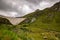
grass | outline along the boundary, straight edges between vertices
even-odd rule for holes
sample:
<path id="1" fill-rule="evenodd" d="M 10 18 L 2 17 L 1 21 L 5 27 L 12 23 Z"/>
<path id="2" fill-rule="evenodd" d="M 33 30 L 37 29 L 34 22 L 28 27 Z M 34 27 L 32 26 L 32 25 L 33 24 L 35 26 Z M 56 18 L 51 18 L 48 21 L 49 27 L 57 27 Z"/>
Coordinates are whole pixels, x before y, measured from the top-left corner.
<path id="1" fill-rule="evenodd" d="M 8 30 L 0 29 L 0 40 L 18 40 L 18 36 L 14 33 L 13 32 Z"/>
<path id="2" fill-rule="evenodd" d="M 25 22 L 26 20 L 23 22 L 21 24 L 14 26 L 10 24 L 5 24 L 5 23 L 0 24 L 0 30 L 2 34 L 2 36 L 0 37 L 1 40 L 7 40 L 5 36 L 8 36 L 9 37 L 8 40 L 17 40 L 19 38 L 20 40 L 60 40 L 60 36 L 59 36 L 60 35 L 60 25 L 59 24 L 60 24 L 60 20 L 59 17 L 60 17 L 60 14 L 59 14 L 60 12 L 48 12 L 48 10 L 46 11 L 41 12 L 42 13 L 38 12 L 38 15 L 40 13 L 40 16 L 37 16 L 38 17 L 34 16 L 32 17 L 31 15 L 26 19 L 29 20 L 29 22 Z M 36 20 L 34 22 L 31 23 L 31 20 L 32 18 L 36 18 Z M 37 15 L 37 14 L 32 14 L 32 15 Z M 31 16 L 31 18 L 30 17 Z M 3 29 L 1 30 L 1 29 Z M 48 13 L 47 12 L 48 12 Z M 3 37 L 2 37 L 3 36 Z"/>
<path id="3" fill-rule="evenodd" d="M 2 19 L 1 17 L 0 20 L 2 20 L 0 21 L 0 40 L 17 40 L 18 39 L 18 40 L 60 40 L 60 11 L 52 10 L 53 9 L 48 8 L 41 11 L 40 10 L 37 10 L 34 12 L 23 17 L 26 17 L 27 19 L 23 22 L 21 24 L 14 26 L 14 25 L 11 25 L 7 19 L 7 21 L 5 21 L 6 19 Z M 36 20 L 34 22 L 31 22 L 32 19 L 35 18 Z M 8 39 L 6 39 L 8 37 Z M 2 23 L 1 23 L 2 22 Z"/>
<path id="4" fill-rule="evenodd" d="M 28 37 L 31 37 L 32 40 L 60 40 L 60 38 L 58 36 L 55 35 L 57 35 L 60 34 L 60 18 L 59 17 L 60 17 L 60 11 L 52 11 L 52 10 L 45 9 L 44 11 L 41 12 L 41 11 L 40 12 L 38 11 L 36 14 L 34 11 L 33 14 L 32 14 L 28 16 L 29 19 L 28 20 L 30 20 L 30 22 L 29 23 L 27 23 L 28 25 L 24 26 L 31 31 L 27 32 L 28 35 Z M 30 23 L 32 18 L 36 18 L 36 20 L 33 23 Z M 47 37 L 47 38 L 44 39 L 44 36 L 43 35 L 41 35 L 43 33 L 45 35 L 45 37 Z M 24 25 L 26 24 L 25 22 Z M 34 13 L 35 13 L 35 14 Z M 39 15 L 38 14 L 39 14 Z M 33 15 L 33 16 L 32 15 Z M 36 16 L 35 15 L 36 15 Z M 37 16 L 38 15 L 38 16 Z M 26 16 L 27 17 L 27 16 Z M 30 16 L 30 17 L 29 17 Z M 48 37 L 47 36 L 48 36 Z"/>

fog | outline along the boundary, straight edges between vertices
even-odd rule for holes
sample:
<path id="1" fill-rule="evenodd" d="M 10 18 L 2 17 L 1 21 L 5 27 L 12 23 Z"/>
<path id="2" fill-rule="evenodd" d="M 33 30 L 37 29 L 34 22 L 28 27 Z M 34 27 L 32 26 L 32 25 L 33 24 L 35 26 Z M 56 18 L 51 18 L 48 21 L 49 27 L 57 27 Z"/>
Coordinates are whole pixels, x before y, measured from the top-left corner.
<path id="1" fill-rule="evenodd" d="M 0 0 L 0 15 L 11 17 L 21 17 L 28 14 L 29 13 L 33 12 L 38 9 L 42 10 L 49 7 L 53 6 L 55 3 L 60 1 L 60 0 Z"/>

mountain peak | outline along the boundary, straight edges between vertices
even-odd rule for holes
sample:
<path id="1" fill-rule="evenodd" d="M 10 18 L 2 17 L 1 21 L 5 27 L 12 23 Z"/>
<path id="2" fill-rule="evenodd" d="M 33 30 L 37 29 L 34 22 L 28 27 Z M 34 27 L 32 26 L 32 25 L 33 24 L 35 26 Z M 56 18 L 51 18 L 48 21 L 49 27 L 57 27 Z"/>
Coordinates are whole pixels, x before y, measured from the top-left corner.
<path id="1" fill-rule="evenodd" d="M 51 7 L 52 9 L 53 10 L 60 11 L 60 2 L 58 2 Z"/>

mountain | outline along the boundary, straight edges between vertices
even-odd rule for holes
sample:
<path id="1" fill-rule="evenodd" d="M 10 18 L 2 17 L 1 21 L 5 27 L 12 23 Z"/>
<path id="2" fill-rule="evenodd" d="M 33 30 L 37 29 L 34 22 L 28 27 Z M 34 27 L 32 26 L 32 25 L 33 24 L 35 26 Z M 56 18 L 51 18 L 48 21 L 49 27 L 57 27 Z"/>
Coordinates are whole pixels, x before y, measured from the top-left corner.
<path id="1" fill-rule="evenodd" d="M 23 16 L 28 18 L 26 19 L 31 21 L 29 22 L 32 23 L 31 22 L 35 17 L 35 20 L 32 24 L 29 25 L 33 26 L 31 25 L 37 25 L 37 27 L 40 27 L 41 25 L 44 26 L 40 28 L 44 28 L 45 27 L 46 29 L 46 26 L 49 30 L 50 28 L 49 29 L 48 25 L 52 27 L 54 27 L 50 29 L 52 29 L 55 27 L 55 26 L 58 28 L 53 30 L 59 31 L 60 31 L 60 30 L 56 30 L 60 28 L 59 24 L 60 26 L 60 2 L 57 3 L 52 6 L 52 7 L 44 9 L 45 10 L 41 10 L 37 9 L 36 11 L 25 16 Z M 27 23 L 29 23 L 28 21 Z M 25 21 L 26 23 L 26 20 Z M 39 24 L 38 25 L 38 23 L 39 23 Z M 34 26 L 34 27 L 35 27 L 36 26 Z M 59 27 L 57 27 L 57 26 L 58 26 Z"/>
<path id="2" fill-rule="evenodd" d="M 52 8 L 52 10 L 60 11 L 60 2 L 56 3 L 54 6 L 50 7 Z"/>
<path id="3" fill-rule="evenodd" d="M 20 40 L 60 40 L 60 2 L 57 3 L 53 5 L 52 7 L 49 8 L 47 8 L 43 10 L 40 10 L 38 9 L 35 12 L 30 13 L 31 14 L 25 15 L 23 18 L 28 18 L 18 25 L 15 26 L 14 25 L 9 25 L 9 24 L 3 24 L 4 23 L 0 24 L 0 31 L 2 28 L 3 30 L 8 30 L 9 31 L 9 33 L 12 33 L 10 31 L 11 31 L 16 34 Z M 15 36 L 14 38 L 16 38 Z M 3 31 L 4 34 L 4 31 Z M 2 19 L 3 20 L 3 19 Z M 17 20 L 16 21 L 17 21 Z M 6 32 L 6 31 L 5 32 Z M 8 33 L 8 32 L 7 32 Z M 5 34 L 6 34 L 6 33 Z M 5 36 L 4 36 L 5 37 Z M 1 38 L 2 39 L 2 38 Z"/>
<path id="4" fill-rule="evenodd" d="M 24 22 L 21 23 L 24 24 L 23 27 L 27 27 L 28 30 L 30 30 L 30 32 L 27 32 L 29 37 L 31 37 L 32 38 L 32 40 L 60 40 L 60 34 L 59 34 L 60 33 L 60 2 L 57 3 L 53 5 L 52 7 L 49 8 L 47 8 L 43 10 L 37 10 L 35 12 L 33 12 L 23 17 L 27 17 L 27 20 L 25 20 Z M 53 35 L 54 34 L 54 35 Z M 59 36 L 58 35 L 59 35 Z M 54 36 L 54 37 L 53 37 Z"/>

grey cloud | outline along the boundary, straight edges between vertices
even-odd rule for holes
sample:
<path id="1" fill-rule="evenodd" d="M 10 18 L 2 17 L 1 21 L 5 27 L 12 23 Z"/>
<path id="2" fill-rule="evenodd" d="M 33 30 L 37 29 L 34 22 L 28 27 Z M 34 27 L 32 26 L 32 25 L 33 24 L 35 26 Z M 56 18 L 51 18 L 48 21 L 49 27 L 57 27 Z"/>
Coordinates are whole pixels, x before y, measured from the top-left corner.
<path id="1" fill-rule="evenodd" d="M 43 0 L 25 0 L 28 1 L 30 3 L 34 4 L 38 4 Z"/>
<path id="2" fill-rule="evenodd" d="M 37 9 L 41 9 L 39 10 L 43 9 L 42 10 L 48 7 L 50 7 L 57 2 L 60 1 L 60 0 L 0 0 L 0 8 L 1 12 L 0 10 L 0 15 L 2 15 L 12 17 L 20 17 L 25 15 L 36 10 Z M 2 13 L 3 14 L 1 14 L 1 13 Z"/>

